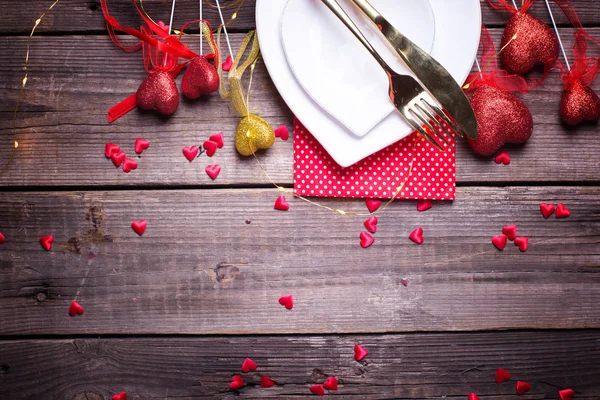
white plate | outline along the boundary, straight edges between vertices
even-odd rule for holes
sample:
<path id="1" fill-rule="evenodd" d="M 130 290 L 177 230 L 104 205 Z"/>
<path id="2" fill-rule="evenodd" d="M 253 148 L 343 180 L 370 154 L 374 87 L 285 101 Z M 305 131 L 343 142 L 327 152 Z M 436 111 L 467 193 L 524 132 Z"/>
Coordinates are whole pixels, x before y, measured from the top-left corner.
<path id="1" fill-rule="evenodd" d="M 356 135 L 316 103 L 295 78 L 286 58 L 281 38 L 281 21 L 287 2 L 282 0 L 257 0 L 256 13 L 257 31 L 264 61 L 273 81 L 284 100 L 298 118 L 323 146 L 337 163 L 343 167 L 349 166 L 407 136 L 411 131 L 397 112 L 392 112 L 378 124 L 367 134 L 361 137 Z M 478 49 L 481 20 L 479 0 L 450 1 L 446 0 L 429 0 L 435 20 L 435 36 L 431 54 L 448 69 L 458 82 L 463 83 L 470 71 Z M 380 7 L 386 0 L 372 0 L 374 7 Z M 362 45 L 354 39 L 356 47 Z"/>

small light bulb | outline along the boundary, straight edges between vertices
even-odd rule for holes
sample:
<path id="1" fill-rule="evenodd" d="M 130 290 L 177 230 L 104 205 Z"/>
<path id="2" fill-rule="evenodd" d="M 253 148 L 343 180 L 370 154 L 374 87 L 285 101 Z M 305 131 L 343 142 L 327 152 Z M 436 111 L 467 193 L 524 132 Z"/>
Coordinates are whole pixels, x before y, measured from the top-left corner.
<path id="1" fill-rule="evenodd" d="M 14 147 L 15 149 L 19 147 L 19 145 L 18 141 L 15 140 L 14 145 Z"/>

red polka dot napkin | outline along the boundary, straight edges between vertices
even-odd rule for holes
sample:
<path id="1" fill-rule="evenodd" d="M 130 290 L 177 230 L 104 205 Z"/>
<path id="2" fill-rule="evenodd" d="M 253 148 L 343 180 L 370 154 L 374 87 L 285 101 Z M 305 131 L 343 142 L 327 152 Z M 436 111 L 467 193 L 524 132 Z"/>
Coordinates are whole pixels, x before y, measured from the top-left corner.
<path id="1" fill-rule="evenodd" d="M 415 149 L 413 144 L 417 137 L 413 134 L 347 168 L 342 168 L 331 158 L 327 152 L 296 118 L 294 124 L 294 190 L 297 195 L 321 197 L 380 198 L 391 198 L 397 189 L 405 180 L 409 172 L 413 153 L 415 157 L 412 174 L 397 198 L 407 199 L 454 200 L 455 196 L 455 142 L 451 142 L 451 148 L 447 148 L 445 153 L 441 153 L 424 139 L 419 140 Z"/>

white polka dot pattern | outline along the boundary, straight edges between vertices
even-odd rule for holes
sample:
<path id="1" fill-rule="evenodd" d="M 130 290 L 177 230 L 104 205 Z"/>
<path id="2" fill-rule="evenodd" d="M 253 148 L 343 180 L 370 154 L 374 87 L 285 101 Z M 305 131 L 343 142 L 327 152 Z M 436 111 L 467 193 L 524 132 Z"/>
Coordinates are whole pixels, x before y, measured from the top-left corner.
<path id="1" fill-rule="evenodd" d="M 294 192 L 302 196 L 326 197 L 379 198 L 390 199 L 408 175 L 413 154 L 416 151 L 412 174 L 397 198 L 407 199 L 454 200 L 455 196 L 455 142 L 450 140 L 451 146 L 443 145 L 446 149 L 445 153 L 440 152 L 424 139 L 420 140 L 414 150 L 415 133 L 347 168 L 340 167 L 297 119 L 294 122 Z"/>

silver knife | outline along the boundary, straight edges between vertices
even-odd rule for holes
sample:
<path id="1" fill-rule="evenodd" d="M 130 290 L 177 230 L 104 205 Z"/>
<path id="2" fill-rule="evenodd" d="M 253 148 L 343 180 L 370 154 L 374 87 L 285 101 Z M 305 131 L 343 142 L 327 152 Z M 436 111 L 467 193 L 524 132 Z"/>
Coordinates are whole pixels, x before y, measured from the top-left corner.
<path id="1" fill-rule="evenodd" d="M 476 139 L 478 135 L 477 122 L 473 109 L 467 97 L 460 86 L 443 66 L 427 53 L 392 26 L 390 22 L 386 19 L 366 0 L 350 0 L 373 22 L 396 51 L 408 67 L 439 102 L 455 121 L 460 130 L 471 139 Z"/>

